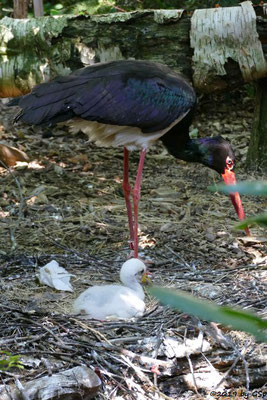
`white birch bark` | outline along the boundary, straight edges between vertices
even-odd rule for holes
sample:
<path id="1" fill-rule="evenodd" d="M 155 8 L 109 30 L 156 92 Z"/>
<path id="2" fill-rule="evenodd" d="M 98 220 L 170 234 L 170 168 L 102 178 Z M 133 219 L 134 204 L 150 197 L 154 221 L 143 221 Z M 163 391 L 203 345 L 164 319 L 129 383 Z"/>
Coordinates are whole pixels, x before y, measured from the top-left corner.
<path id="1" fill-rule="evenodd" d="M 223 79 L 218 79 L 218 75 L 221 76 L 226 75 L 225 64 L 231 59 L 238 63 L 244 81 L 249 81 L 258 79 L 267 76 L 267 67 L 263 52 L 261 43 L 259 40 L 256 25 L 256 16 L 250 1 L 245 1 L 238 7 L 206 9 L 196 10 L 193 15 L 191 21 L 191 30 L 190 34 L 191 46 L 194 50 L 193 61 L 193 72 L 194 86 L 203 90 L 209 86 L 214 88 L 213 81 L 217 81 L 217 87 L 223 86 Z"/>

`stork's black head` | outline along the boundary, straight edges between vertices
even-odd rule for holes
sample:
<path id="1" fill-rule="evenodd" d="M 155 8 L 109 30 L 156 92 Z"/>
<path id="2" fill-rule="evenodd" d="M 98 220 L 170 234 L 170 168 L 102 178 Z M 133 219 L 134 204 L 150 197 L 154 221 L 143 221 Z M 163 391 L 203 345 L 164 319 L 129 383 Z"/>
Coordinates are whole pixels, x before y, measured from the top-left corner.
<path id="1" fill-rule="evenodd" d="M 220 136 L 216 137 L 210 138 L 200 138 L 193 142 L 197 145 L 198 149 L 198 153 L 200 158 L 200 162 L 221 174 L 225 174 L 225 169 L 229 170 L 233 170 L 235 163 L 235 158 L 234 153 L 229 143 Z"/>
<path id="2" fill-rule="evenodd" d="M 185 161 L 198 162 L 220 173 L 226 184 L 229 185 L 236 184 L 235 175 L 233 171 L 235 164 L 235 158 L 234 153 L 229 143 L 220 136 L 216 137 L 210 138 L 200 138 L 187 141 L 184 146 L 176 146 L 170 145 L 170 141 L 164 143 L 170 152 L 172 154 L 176 157 Z M 231 199 L 238 216 L 240 220 L 244 220 L 245 216 L 239 193 L 235 192 L 230 194 Z M 247 235 L 249 232 L 247 229 Z"/>
<path id="3" fill-rule="evenodd" d="M 199 161 L 220 173 L 224 181 L 228 185 L 232 185 L 236 184 L 236 180 L 235 175 L 233 171 L 235 164 L 235 158 L 234 153 L 229 143 L 220 136 L 212 138 L 204 138 L 196 139 L 195 143 L 196 143 L 198 147 L 200 160 Z M 230 197 L 234 207 L 240 220 L 244 220 L 245 216 L 243 208 L 240 197 L 238 192 L 230 193 Z M 248 228 L 245 233 L 249 234 Z"/>

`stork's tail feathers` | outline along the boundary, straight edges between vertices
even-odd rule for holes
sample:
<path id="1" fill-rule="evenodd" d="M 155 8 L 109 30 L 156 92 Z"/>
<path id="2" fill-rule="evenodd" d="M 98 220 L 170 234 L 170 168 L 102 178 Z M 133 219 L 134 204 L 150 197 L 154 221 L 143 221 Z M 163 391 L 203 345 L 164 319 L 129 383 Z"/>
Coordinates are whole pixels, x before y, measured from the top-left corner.
<path id="1" fill-rule="evenodd" d="M 18 106 L 19 104 L 19 102 L 21 98 L 21 96 L 17 96 L 19 97 L 16 97 L 11 100 L 6 104 L 9 106 Z"/>
<path id="2" fill-rule="evenodd" d="M 18 97 L 13 98 L 6 104 L 9 106 L 19 106 L 19 103 L 22 98 L 22 96 L 18 96 Z M 15 116 L 12 121 L 14 123 L 18 122 L 21 117 L 23 114 L 23 110 L 21 109 Z"/>

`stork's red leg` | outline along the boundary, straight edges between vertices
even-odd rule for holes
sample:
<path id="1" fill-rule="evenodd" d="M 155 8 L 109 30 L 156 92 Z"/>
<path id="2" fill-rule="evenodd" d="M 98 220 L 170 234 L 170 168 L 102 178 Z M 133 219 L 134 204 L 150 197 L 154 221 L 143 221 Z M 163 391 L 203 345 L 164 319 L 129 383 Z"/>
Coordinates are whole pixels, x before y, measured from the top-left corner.
<path id="1" fill-rule="evenodd" d="M 130 195 L 132 190 L 129 181 L 129 153 L 126 147 L 124 147 L 124 151 L 123 170 L 123 183 L 122 185 L 126 204 L 128 219 L 129 228 L 130 236 L 130 249 L 133 250 L 134 248 L 134 233 L 133 222 L 132 209 Z"/>
<path id="2" fill-rule="evenodd" d="M 135 185 L 133 191 L 133 195 L 134 215 L 134 257 L 138 259 L 138 206 L 140 198 L 140 194 L 141 182 L 142 174 L 144 163 L 146 152 L 146 148 L 141 151 L 139 162 L 136 179 Z"/>

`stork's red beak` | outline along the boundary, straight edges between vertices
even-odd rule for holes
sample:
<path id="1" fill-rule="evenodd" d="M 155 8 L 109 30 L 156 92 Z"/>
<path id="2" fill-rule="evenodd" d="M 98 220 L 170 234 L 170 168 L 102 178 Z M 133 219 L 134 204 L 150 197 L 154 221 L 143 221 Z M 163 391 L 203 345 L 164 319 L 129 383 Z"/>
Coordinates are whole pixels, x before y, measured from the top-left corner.
<path id="1" fill-rule="evenodd" d="M 240 197 L 239 192 L 234 192 L 236 193 L 230 193 L 230 197 L 237 214 L 239 219 L 241 220 L 245 219 L 245 215 Z M 235 175 L 233 171 L 226 168 L 225 167 L 225 171 L 222 175 L 221 173 L 223 179 L 224 179 L 225 184 L 229 185 L 233 185 L 237 183 L 236 182 Z M 247 235 L 250 235 L 249 229 L 246 226 L 245 231 Z"/>

